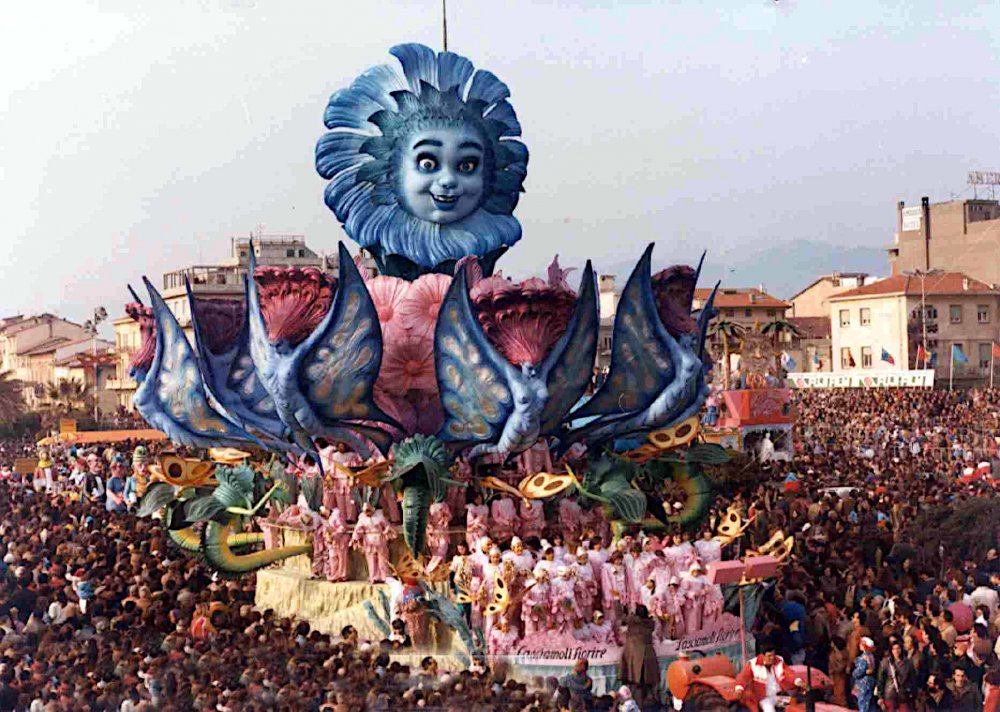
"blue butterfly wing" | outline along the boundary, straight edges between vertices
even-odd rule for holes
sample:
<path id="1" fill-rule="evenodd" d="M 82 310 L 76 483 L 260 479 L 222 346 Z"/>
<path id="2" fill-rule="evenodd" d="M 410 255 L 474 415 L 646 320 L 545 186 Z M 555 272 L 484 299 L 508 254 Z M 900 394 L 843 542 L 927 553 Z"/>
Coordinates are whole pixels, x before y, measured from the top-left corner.
<path id="1" fill-rule="evenodd" d="M 567 414 L 584 394 L 591 380 L 596 356 L 600 322 L 598 298 L 592 265 L 588 260 L 583 273 L 575 309 L 566 331 L 546 358 L 541 370 L 546 382 L 549 398 L 541 415 L 542 435 L 551 434 L 559 428 Z"/>
<path id="2" fill-rule="evenodd" d="M 148 280 L 144 280 L 150 295 L 156 329 L 156 353 L 146 380 L 151 389 L 144 394 L 144 399 L 153 412 L 152 422 L 163 430 L 172 440 L 181 444 L 201 447 L 231 444 L 244 447 L 247 443 L 262 445 L 259 440 L 248 433 L 217 408 L 207 394 L 195 354 L 178 322 L 158 292 Z"/>
<path id="3" fill-rule="evenodd" d="M 668 336 L 657 312 L 651 281 L 651 243 L 630 276 L 617 307 L 613 331 L 611 364 L 607 378 L 596 394 L 572 415 L 578 417 L 594 415 L 613 416 L 645 410 L 674 378 L 676 369 L 670 354 Z"/>
<path id="4" fill-rule="evenodd" d="M 336 295 L 330 310 L 311 335 L 295 349 L 293 373 L 298 373 L 299 388 L 307 403 L 322 425 L 329 427 L 344 426 L 350 421 L 378 421 L 398 425 L 376 405 L 373 398 L 373 388 L 379 372 L 382 355 L 381 328 L 375 308 L 366 286 L 348 250 L 341 242 L 339 255 L 340 269 Z"/>
<path id="5" fill-rule="evenodd" d="M 435 332 L 435 370 L 445 419 L 438 437 L 447 442 L 496 442 L 514 407 L 513 395 L 505 377 L 509 365 L 502 355 L 490 344 L 472 310 L 467 291 L 465 270 L 459 270 L 452 282 L 441 306 Z"/>

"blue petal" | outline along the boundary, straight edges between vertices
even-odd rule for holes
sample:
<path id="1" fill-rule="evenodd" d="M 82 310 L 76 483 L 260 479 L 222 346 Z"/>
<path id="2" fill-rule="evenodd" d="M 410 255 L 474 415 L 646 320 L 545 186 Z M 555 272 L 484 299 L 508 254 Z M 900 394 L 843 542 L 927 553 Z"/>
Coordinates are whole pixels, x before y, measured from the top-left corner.
<path id="1" fill-rule="evenodd" d="M 315 151 L 315 160 L 317 172 L 324 178 L 329 179 L 339 172 L 365 156 L 359 151 L 368 136 L 345 132 L 328 132 L 321 137 L 317 143 Z"/>
<path id="2" fill-rule="evenodd" d="M 412 91 L 419 95 L 421 79 L 434 87 L 438 87 L 436 52 L 427 46 L 415 43 L 409 43 L 393 46 L 389 52 L 398 59 L 402 67 L 408 83 Z"/>
<path id="3" fill-rule="evenodd" d="M 442 90 L 447 90 L 458 86 L 460 95 L 466 83 L 473 73 L 474 67 L 469 59 L 451 52 L 445 52 L 438 55 L 437 61 L 438 87 Z"/>
<path id="4" fill-rule="evenodd" d="M 357 89 L 350 88 L 337 91 L 331 96 L 324 114 L 324 123 L 327 128 L 348 128 L 369 131 L 376 129 L 368 120 L 369 117 L 377 111 L 384 108 L 381 104 Z"/>
<path id="5" fill-rule="evenodd" d="M 510 96 L 509 88 L 492 73 L 486 70 L 477 70 L 474 75 L 472 81 L 468 94 L 468 98 L 475 99 L 481 99 L 489 104 L 497 102 L 507 98 Z"/>
<path id="6" fill-rule="evenodd" d="M 501 122 L 508 127 L 501 135 L 504 136 L 519 136 L 521 133 L 521 128 L 513 108 L 506 100 L 499 102 L 491 109 L 485 115 L 488 119 Z"/>
<path id="7" fill-rule="evenodd" d="M 391 92 L 407 88 L 395 69 L 388 65 L 378 65 L 367 70 L 352 83 L 351 88 L 360 92 L 386 109 L 396 111 L 396 101 L 391 97 Z"/>

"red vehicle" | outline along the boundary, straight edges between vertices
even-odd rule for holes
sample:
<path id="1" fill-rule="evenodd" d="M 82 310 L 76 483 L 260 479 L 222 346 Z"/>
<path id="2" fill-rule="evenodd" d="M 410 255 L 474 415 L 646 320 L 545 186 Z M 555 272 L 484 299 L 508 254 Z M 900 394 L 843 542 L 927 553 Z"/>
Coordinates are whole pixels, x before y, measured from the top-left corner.
<path id="1" fill-rule="evenodd" d="M 720 712 L 726 710 L 747 710 L 757 712 L 758 708 L 756 701 L 749 696 L 740 699 L 736 692 L 736 670 L 730 658 L 720 654 L 714 656 L 676 660 L 668 667 L 666 675 L 669 691 L 674 698 L 683 701 L 683 710 L 694 712 Z M 806 681 L 815 700 L 815 712 L 851 712 L 848 708 L 822 701 L 833 688 L 832 680 L 820 670 L 802 665 L 789 666 L 794 675 Z M 788 712 L 806 712 L 805 695 L 796 695 L 788 698 L 784 709 Z"/>

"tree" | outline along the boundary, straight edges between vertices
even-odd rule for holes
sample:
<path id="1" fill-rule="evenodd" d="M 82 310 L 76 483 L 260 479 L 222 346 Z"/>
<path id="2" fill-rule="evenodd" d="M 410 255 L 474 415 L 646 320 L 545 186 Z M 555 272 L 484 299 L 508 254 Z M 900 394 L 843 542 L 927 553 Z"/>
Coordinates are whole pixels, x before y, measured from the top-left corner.
<path id="1" fill-rule="evenodd" d="M 776 344 L 780 342 L 784 334 L 788 334 L 795 338 L 802 338 L 805 334 L 796 324 L 784 319 L 778 318 L 766 324 L 761 329 L 761 333 L 770 336 Z"/>
<path id="2" fill-rule="evenodd" d="M 742 339 L 747 330 L 745 326 L 737 322 L 722 319 L 712 322 L 708 332 L 710 336 L 720 336 L 723 348 L 723 358 L 724 386 L 727 390 L 730 386 L 730 339 L 737 340 Z"/>
<path id="3" fill-rule="evenodd" d="M 23 414 L 25 407 L 22 390 L 24 385 L 13 377 L 13 371 L 0 371 L 0 424 L 11 425 Z"/>

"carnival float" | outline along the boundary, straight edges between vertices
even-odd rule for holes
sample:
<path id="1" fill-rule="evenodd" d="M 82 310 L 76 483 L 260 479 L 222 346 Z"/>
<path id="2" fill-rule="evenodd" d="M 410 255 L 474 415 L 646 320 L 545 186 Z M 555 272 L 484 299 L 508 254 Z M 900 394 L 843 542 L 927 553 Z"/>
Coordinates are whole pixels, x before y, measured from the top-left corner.
<path id="1" fill-rule="evenodd" d="M 513 281 L 497 265 L 523 235 L 514 213 L 527 176 L 528 152 L 506 83 L 461 55 L 405 43 L 389 50 L 396 62 L 372 67 L 329 99 L 315 153 L 316 170 L 327 182 L 323 200 L 363 254 L 354 257 L 341 242 L 336 276 L 317 270 L 256 265 L 252 249 L 244 300 L 206 300 L 189 293 L 193 344 L 148 279 L 146 301 L 133 291 L 127 311 L 140 324 L 143 341 L 131 364 L 137 410 L 176 446 L 153 467 L 139 513 L 159 518 L 174 543 L 226 577 L 257 573 L 258 604 L 335 632 L 348 623 L 391 641 L 395 619 L 404 619 L 415 643 L 471 664 L 522 622 L 538 629 L 504 651 L 535 650 L 537 665 L 565 665 L 554 652 L 587 647 L 577 628 L 595 625 L 651 598 L 640 581 L 614 588 L 630 566 L 667 564 L 655 579 L 679 597 L 662 601 L 661 655 L 732 645 L 743 629 L 703 566 L 743 529 L 713 539 L 704 522 L 713 496 L 703 467 L 726 461 L 726 450 L 699 437 L 712 362 L 704 347 L 713 299 L 693 316 L 692 302 L 701 267 L 676 266 L 652 273 L 653 244 L 641 254 L 623 290 L 614 318 L 610 365 L 599 385 L 594 376 L 600 318 L 594 269 L 588 261 L 574 282 L 555 259 L 542 277 Z M 616 632 L 597 635 L 604 648 L 591 662 L 613 664 Z M 613 550 L 624 550 L 609 575 L 598 568 Z"/>

